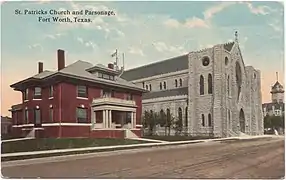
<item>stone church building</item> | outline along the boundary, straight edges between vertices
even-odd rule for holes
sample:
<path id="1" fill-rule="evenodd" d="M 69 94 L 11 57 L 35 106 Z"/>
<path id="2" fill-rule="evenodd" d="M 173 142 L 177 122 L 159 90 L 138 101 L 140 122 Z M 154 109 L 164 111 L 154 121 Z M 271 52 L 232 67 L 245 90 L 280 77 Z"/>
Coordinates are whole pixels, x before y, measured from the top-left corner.
<path id="1" fill-rule="evenodd" d="M 142 101 L 143 108 L 141 112 L 148 111 L 158 112 L 163 111 L 169 116 L 173 116 L 183 121 L 183 131 L 191 135 L 203 135 L 219 137 L 224 137 L 237 136 L 243 133 L 250 135 L 259 135 L 263 134 L 263 121 L 261 91 L 261 80 L 260 71 L 250 66 L 245 66 L 238 42 L 237 41 L 224 44 L 219 44 L 209 48 L 193 52 L 180 56 L 124 71 L 122 78 L 132 82 L 137 85 L 142 87 L 150 92 L 143 94 Z"/>

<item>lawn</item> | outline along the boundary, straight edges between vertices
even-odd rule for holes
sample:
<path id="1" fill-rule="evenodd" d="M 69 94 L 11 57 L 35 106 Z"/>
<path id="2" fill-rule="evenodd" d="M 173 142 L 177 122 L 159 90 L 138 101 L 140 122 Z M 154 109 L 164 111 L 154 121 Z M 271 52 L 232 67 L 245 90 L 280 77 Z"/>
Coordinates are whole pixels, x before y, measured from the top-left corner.
<path id="1" fill-rule="evenodd" d="M 196 140 L 210 139 L 214 139 L 213 137 L 201 136 L 181 136 L 177 135 L 173 136 L 162 136 L 154 135 L 152 136 L 144 136 L 143 138 L 158 140 L 167 141 L 181 141 Z"/>
<path id="2" fill-rule="evenodd" d="M 145 141 L 141 141 L 124 139 L 106 139 L 84 138 L 65 138 L 57 139 L 47 138 L 45 139 L 32 139 L 19 141 L 3 142 L 2 141 L 1 148 L 1 152 L 4 153 L 25 152 L 36 151 L 47 150 L 60 149 L 75 148 L 94 147 L 103 146 L 122 145 L 135 144 L 146 143 Z"/>

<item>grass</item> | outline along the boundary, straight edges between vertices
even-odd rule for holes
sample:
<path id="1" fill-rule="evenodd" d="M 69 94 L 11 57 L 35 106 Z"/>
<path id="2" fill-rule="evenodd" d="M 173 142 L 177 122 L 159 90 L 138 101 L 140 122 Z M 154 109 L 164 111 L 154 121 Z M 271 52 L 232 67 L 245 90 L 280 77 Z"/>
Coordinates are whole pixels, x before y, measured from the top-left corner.
<path id="1" fill-rule="evenodd" d="M 120 147 L 108 149 L 86 150 L 84 151 L 62 152 L 50 154 L 45 154 L 27 155 L 18 156 L 6 157 L 1 157 L 1 161 L 7 161 L 20 160 L 36 158 L 52 157 L 59 156 L 70 155 L 79 154 L 83 154 L 99 152 L 116 151 L 120 150 L 135 149 L 140 149 L 145 148 L 156 147 L 159 145 L 151 145 L 150 143 L 150 146 L 132 147 Z M 198 142 L 186 143 L 181 143 L 184 144 L 191 144 L 200 143 L 199 140 Z M 163 144 L 159 146 L 168 146 L 168 144 Z M 202 140 L 201 142 L 203 142 Z"/>
<path id="2" fill-rule="evenodd" d="M 214 139 L 213 137 L 203 136 L 181 136 L 177 135 L 173 136 L 163 136 L 153 135 L 151 136 L 144 136 L 143 138 L 158 140 L 167 141 L 181 141 L 196 140 L 210 139 Z"/>
<path id="3" fill-rule="evenodd" d="M 2 142 L 1 147 L 1 152 L 4 153 L 28 152 L 35 151 L 47 150 L 62 149 L 74 148 L 95 147 L 102 146 L 123 145 L 133 144 L 148 143 L 144 141 L 131 140 L 125 139 L 106 139 L 84 138 L 63 138 L 59 139 L 51 138 L 47 138 L 45 139 L 32 139 L 17 141 L 6 142 Z"/>

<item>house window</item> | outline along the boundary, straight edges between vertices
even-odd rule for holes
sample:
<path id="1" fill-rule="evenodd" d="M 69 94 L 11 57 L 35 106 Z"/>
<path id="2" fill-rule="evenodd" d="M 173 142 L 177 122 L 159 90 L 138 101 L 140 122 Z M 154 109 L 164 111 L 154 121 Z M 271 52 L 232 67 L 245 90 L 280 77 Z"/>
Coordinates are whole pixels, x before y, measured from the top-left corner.
<path id="1" fill-rule="evenodd" d="M 54 115 L 53 110 L 53 108 L 50 108 L 49 111 L 49 121 L 51 122 L 55 121 L 53 119 L 53 113 Z"/>
<path id="2" fill-rule="evenodd" d="M 87 96 L 87 87 L 85 86 L 77 86 L 77 97 L 82 97 L 86 98 Z"/>
<path id="3" fill-rule="evenodd" d="M 87 123 L 87 109 L 85 108 L 78 108 L 76 109 L 77 121 L 79 123 Z"/>
<path id="4" fill-rule="evenodd" d="M 212 75 L 210 74 L 208 74 L 208 94 L 212 94 Z"/>
<path id="5" fill-rule="evenodd" d="M 102 92 L 102 97 L 114 97 L 114 91 L 110 90 L 103 89 Z"/>
<path id="6" fill-rule="evenodd" d="M 181 88 L 182 86 L 182 79 L 179 79 L 179 84 Z"/>
<path id="7" fill-rule="evenodd" d="M 212 124 L 211 121 L 211 114 L 208 114 L 208 125 L 210 128 Z"/>
<path id="8" fill-rule="evenodd" d="M 200 79 L 200 95 L 203 95 L 204 93 L 204 78 L 201 74 Z"/>
<path id="9" fill-rule="evenodd" d="M 127 94 L 127 95 L 126 99 L 129 100 L 133 100 L 133 95 L 131 94 Z"/>
<path id="10" fill-rule="evenodd" d="M 23 92 L 23 96 L 24 100 L 28 100 L 28 89 L 27 89 Z"/>
<path id="11" fill-rule="evenodd" d="M 34 99 L 41 99 L 41 88 L 39 87 L 35 87 L 34 92 Z"/>
<path id="12" fill-rule="evenodd" d="M 164 82 L 164 89 L 166 89 L 166 82 Z"/>
<path id="13" fill-rule="evenodd" d="M 38 108 L 34 109 L 34 112 L 35 124 L 41 124 L 41 113 L 40 109 L 36 109 Z"/>
<path id="14" fill-rule="evenodd" d="M 178 85 L 178 82 L 176 78 L 175 80 L 175 87 L 179 86 Z"/>
<path id="15" fill-rule="evenodd" d="M 25 121 L 25 124 L 28 124 L 29 122 L 28 115 L 29 117 L 28 113 L 28 109 L 25 109 L 24 117 Z"/>
<path id="16" fill-rule="evenodd" d="M 205 126 L 205 119 L 204 114 L 201 115 L 202 119 L 202 126 Z"/>
<path id="17" fill-rule="evenodd" d="M 49 91 L 49 97 L 53 97 L 53 86 L 50 86 Z"/>

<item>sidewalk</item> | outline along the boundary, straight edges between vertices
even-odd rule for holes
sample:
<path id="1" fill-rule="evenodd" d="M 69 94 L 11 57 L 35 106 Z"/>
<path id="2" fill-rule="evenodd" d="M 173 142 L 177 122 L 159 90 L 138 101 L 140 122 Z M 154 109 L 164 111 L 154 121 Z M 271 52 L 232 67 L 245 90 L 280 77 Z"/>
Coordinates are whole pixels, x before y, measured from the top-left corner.
<path id="1" fill-rule="evenodd" d="M 0 156 L 3 157 L 8 157 L 27 156 L 38 155 L 47 154 L 51 154 L 51 155 L 55 154 L 71 152 L 78 152 L 91 151 L 102 150 L 100 151 L 108 150 L 112 150 L 129 149 L 140 147 L 150 147 L 157 146 L 176 145 L 183 144 L 196 143 L 207 142 L 216 141 L 220 141 L 232 139 L 251 139 L 260 138 L 273 137 L 277 137 L 279 136 L 267 135 L 262 135 L 264 136 L 259 136 L 239 137 L 233 137 L 217 139 L 213 139 L 195 140 L 186 141 L 166 142 L 148 143 L 125 145 L 108 146 L 92 147 L 82 148 L 64 149 L 60 149 L 41 151 L 24 152 L 10 153 L 5 153 Z"/>

